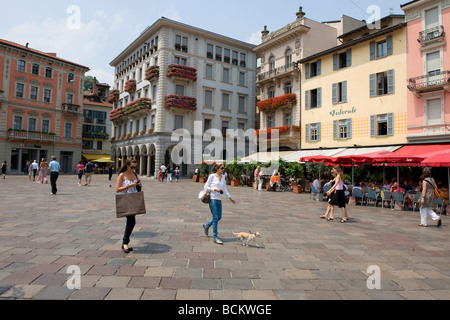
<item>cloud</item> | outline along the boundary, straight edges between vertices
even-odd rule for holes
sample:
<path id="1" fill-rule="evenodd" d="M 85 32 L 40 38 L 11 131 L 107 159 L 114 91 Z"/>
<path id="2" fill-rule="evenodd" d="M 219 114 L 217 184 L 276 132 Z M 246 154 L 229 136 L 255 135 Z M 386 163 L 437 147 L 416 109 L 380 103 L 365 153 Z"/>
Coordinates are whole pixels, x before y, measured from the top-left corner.
<path id="1" fill-rule="evenodd" d="M 249 38 L 245 41 L 252 44 L 257 45 L 261 44 L 261 32 L 260 30 L 251 34 Z"/>
<path id="2" fill-rule="evenodd" d="M 170 3 L 168 8 L 166 10 L 160 11 L 160 16 L 176 21 L 181 22 L 183 21 L 183 18 L 181 16 L 174 3 Z"/>

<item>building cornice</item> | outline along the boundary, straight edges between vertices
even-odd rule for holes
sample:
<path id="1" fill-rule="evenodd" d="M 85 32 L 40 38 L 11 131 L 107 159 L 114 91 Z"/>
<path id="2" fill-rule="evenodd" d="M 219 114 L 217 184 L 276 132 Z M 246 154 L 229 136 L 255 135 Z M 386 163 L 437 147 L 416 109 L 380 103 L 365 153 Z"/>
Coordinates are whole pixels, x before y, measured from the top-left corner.
<path id="1" fill-rule="evenodd" d="M 219 34 L 195 27 L 162 17 L 152 25 L 145 29 L 137 39 L 136 39 L 109 64 L 114 67 L 118 65 L 138 48 L 153 35 L 159 32 L 162 27 L 167 27 L 194 34 L 205 37 L 212 40 L 218 41 L 224 44 L 228 44 L 232 46 L 243 48 L 251 52 L 257 46 L 252 44 L 231 38 Z"/>

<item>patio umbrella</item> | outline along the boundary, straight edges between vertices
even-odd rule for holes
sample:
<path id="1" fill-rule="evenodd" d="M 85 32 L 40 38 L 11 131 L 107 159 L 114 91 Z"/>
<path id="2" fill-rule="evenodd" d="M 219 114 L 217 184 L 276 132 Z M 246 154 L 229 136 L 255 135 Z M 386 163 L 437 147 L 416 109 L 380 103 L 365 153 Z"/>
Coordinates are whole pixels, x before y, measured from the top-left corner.
<path id="1" fill-rule="evenodd" d="M 422 155 L 427 158 L 421 162 L 421 166 L 426 167 L 447 167 L 448 179 L 448 185 L 450 188 L 450 152 L 448 151 L 438 151 L 433 153 Z"/>

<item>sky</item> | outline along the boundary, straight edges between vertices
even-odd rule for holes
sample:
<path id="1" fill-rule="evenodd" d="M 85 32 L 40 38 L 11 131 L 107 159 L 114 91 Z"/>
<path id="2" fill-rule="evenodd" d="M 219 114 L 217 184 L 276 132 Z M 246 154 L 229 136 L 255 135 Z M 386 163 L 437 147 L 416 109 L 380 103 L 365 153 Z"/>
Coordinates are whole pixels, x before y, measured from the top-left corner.
<path id="1" fill-rule="evenodd" d="M 116 57 L 149 26 L 163 16 L 170 19 L 256 45 L 260 43 L 261 32 L 266 24 L 269 31 L 274 31 L 294 21 L 301 5 L 307 18 L 321 22 L 340 19 L 343 14 L 361 20 L 369 21 L 377 16 L 383 17 L 392 13 L 403 14 L 400 6 L 411 0 L 342 0 L 338 1 L 328 0 L 307 1 L 287 0 L 230 0 L 226 1 L 208 0 L 166 0 L 162 1 L 148 0 L 121 1 L 87 0 L 76 1 L 58 0 L 47 0 L 37 1 L 33 0 L 11 1 L 2 0 L 4 12 L 0 21 L 0 38 L 24 45 L 28 42 L 30 48 L 46 52 L 57 53 L 58 57 L 89 67 L 90 71 L 86 75 L 95 76 L 101 82 L 113 86 L 114 70 L 109 63 Z"/>

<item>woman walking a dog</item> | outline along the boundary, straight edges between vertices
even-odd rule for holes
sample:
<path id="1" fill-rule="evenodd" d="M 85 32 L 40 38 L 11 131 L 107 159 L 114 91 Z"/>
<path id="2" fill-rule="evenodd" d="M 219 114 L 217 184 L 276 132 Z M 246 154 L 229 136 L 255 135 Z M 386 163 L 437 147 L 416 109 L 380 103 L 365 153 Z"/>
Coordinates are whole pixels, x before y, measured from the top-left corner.
<path id="1" fill-rule="evenodd" d="M 221 200 L 222 194 L 225 194 L 230 200 L 233 204 L 237 203 L 231 197 L 231 196 L 227 190 L 226 185 L 225 177 L 223 177 L 223 173 L 225 169 L 224 164 L 216 164 L 213 170 L 213 174 L 210 175 L 204 187 L 204 192 L 210 192 L 210 199 L 209 206 L 212 216 L 212 220 L 203 225 L 204 231 L 207 236 L 208 236 L 209 229 L 212 225 L 213 229 L 213 233 L 214 243 L 222 245 L 223 243 L 218 237 L 218 223 L 222 217 L 222 202 Z"/>
<path id="2" fill-rule="evenodd" d="M 331 206 L 331 214 L 330 218 L 333 219 L 334 211 L 334 205 L 336 205 L 342 209 L 342 218 L 339 222 L 343 223 L 347 222 L 348 217 L 347 216 L 346 205 L 344 185 L 344 174 L 342 170 L 339 166 L 334 166 L 331 172 L 335 178 L 335 182 L 331 189 L 327 193 L 328 197 L 334 193 L 329 203 Z"/>

